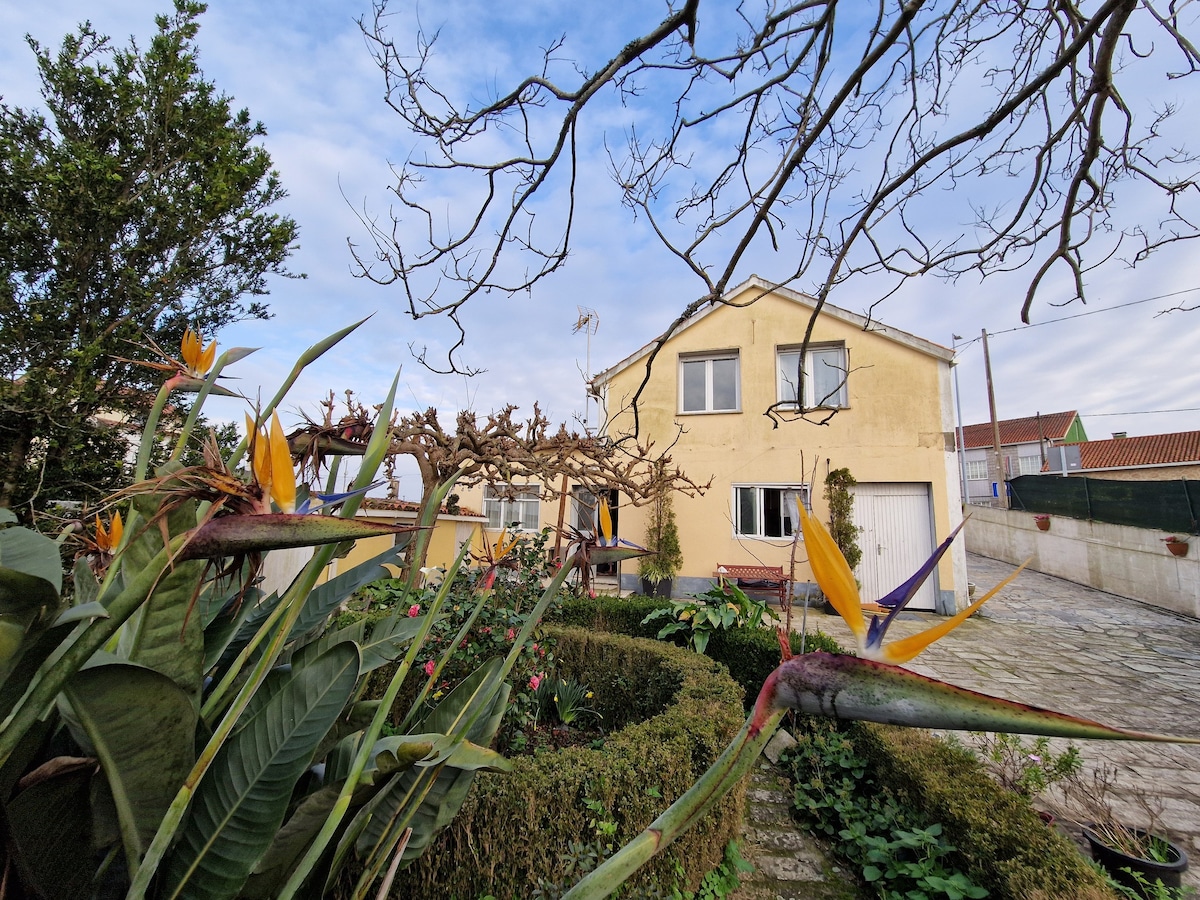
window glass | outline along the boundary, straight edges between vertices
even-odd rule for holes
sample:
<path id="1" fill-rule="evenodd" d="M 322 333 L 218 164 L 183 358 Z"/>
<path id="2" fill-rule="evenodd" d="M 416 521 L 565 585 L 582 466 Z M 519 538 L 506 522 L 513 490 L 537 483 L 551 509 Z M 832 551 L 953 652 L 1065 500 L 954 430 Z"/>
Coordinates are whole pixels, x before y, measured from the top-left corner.
<path id="1" fill-rule="evenodd" d="M 815 349 L 809 354 L 813 385 L 811 405 L 815 407 L 829 407 L 840 408 L 846 406 L 846 368 L 843 348 Z"/>
<path id="2" fill-rule="evenodd" d="M 986 480 L 988 476 L 986 460 L 966 460 L 966 475 L 969 480 Z"/>
<path id="3" fill-rule="evenodd" d="M 737 360 L 734 358 L 712 359 L 713 404 L 710 409 L 717 410 L 734 410 L 738 408 L 737 397 Z"/>
<path id="4" fill-rule="evenodd" d="M 798 351 L 782 351 L 778 353 L 779 381 L 779 401 L 786 403 L 796 403 L 798 399 L 800 355 Z"/>
<path id="5" fill-rule="evenodd" d="M 706 373 L 708 360 L 687 360 L 682 363 L 682 387 L 683 397 L 682 410 L 688 412 L 704 411 L 706 407 Z"/>
<path id="6" fill-rule="evenodd" d="M 757 522 L 756 489 L 751 487 L 739 487 L 735 489 L 736 499 L 736 530 L 738 534 L 752 535 L 757 533 Z"/>
<path id="7" fill-rule="evenodd" d="M 735 534 L 748 537 L 782 539 L 791 538 L 799 526 L 792 514 L 798 503 L 803 502 L 806 509 L 810 509 L 810 500 L 807 487 L 791 485 L 774 486 L 762 485 L 734 486 L 734 504 Z"/>

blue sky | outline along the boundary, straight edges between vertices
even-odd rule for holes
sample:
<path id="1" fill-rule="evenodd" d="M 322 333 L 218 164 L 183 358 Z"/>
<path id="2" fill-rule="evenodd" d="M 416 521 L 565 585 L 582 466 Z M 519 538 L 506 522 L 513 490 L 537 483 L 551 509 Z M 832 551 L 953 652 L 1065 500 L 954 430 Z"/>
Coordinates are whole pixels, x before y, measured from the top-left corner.
<path id="1" fill-rule="evenodd" d="M 355 211 L 387 215 L 390 162 L 402 162 L 413 143 L 383 100 L 383 82 L 354 21 L 370 8 L 352 3 L 214 0 L 200 22 L 199 46 L 204 74 L 267 127 L 266 145 L 290 195 L 281 208 L 300 225 L 300 248 L 290 264 L 308 280 L 275 280 L 268 299 L 275 318 L 228 328 L 221 344 L 263 347 L 236 367 L 243 392 L 271 394 L 299 351 L 338 327 L 372 313 L 371 322 L 306 375 L 285 412 L 308 409 L 328 390 L 355 389 L 367 402 L 380 400 L 398 366 L 402 369 L 399 402 L 403 408 L 438 407 L 445 415 L 467 406 L 484 413 L 510 402 L 528 410 L 538 400 L 555 422 L 583 415 L 586 336 L 571 333 L 581 305 L 598 311 L 599 325 L 589 347 L 593 372 L 617 362 L 660 332 L 698 291 L 698 283 L 656 245 L 648 229 L 621 206 L 602 169 L 579 191 L 581 211 L 573 256 L 565 270 L 521 297 L 485 297 L 467 310 L 464 362 L 488 371 L 475 379 L 430 374 L 411 357 L 409 345 L 426 346 L 434 358 L 454 340 L 454 331 L 441 321 L 408 319 L 398 290 L 355 279 L 347 241 L 367 242 Z M 1200 291 L 1158 301 L 1153 298 L 1200 287 L 1200 272 L 1187 245 L 1134 272 L 1113 266 L 1092 289 L 1090 306 L 1055 308 L 1052 290 L 1033 309 L 1034 328 L 1019 327 L 1023 272 L 982 285 L 964 279 L 951 286 L 927 277 L 877 308 L 877 319 L 950 346 L 953 333 L 972 341 L 988 328 L 999 416 L 1006 418 L 1077 408 L 1091 437 L 1200 429 L 1200 371 L 1194 362 L 1199 312 L 1155 315 L 1175 302 L 1200 300 Z M 608 56 L 663 12 L 657 4 L 557 4 L 545 1 L 506 5 L 476 2 L 397 6 L 389 28 L 398 40 L 413 32 L 418 19 L 428 31 L 441 27 L 439 70 L 449 83 L 474 95 L 509 85 L 538 59 L 530 52 L 565 29 L 583 63 Z M 131 34 L 147 44 L 155 14 L 169 11 L 167 0 L 106 0 L 105 4 L 49 0 L 41 4 L 0 4 L 0 91 L 6 104 L 30 107 L 39 102 L 33 56 L 21 37 L 27 32 L 52 49 L 84 18 L 122 47 Z M 966 347 L 958 373 L 966 424 L 988 418 L 980 342 Z M 1194 121 L 1200 90 L 1186 78 L 1176 84 L 1184 115 Z M 832 301 L 859 313 L 874 299 L 850 288 Z M 758 253 L 741 275 L 774 276 L 772 257 Z M 621 123 L 621 109 L 613 105 L 589 133 Z M 418 487 L 410 476 L 401 489 L 411 496 Z M 585 151 L 600 159 L 596 144 Z"/>

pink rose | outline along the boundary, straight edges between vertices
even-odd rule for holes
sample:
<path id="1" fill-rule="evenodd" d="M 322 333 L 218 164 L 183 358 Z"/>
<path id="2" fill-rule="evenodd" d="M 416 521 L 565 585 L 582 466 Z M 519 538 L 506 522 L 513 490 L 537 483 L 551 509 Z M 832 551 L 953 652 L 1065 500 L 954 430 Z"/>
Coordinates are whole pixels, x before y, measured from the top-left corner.
<path id="1" fill-rule="evenodd" d="M 414 603 L 409 609 L 407 613 L 408 617 L 416 617 L 420 612 L 420 606 Z"/>
<path id="2" fill-rule="evenodd" d="M 427 676 L 432 676 L 436 667 L 434 660 L 430 659 L 426 663 L 424 667 L 424 671 Z"/>
<path id="3" fill-rule="evenodd" d="M 529 683 L 529 688 L 532 690 L 537 690 L 541 682 L 541 677 L 536 674 L 531 677 Z"/>
<path id="4" fill-rule="evenodd" d="M 508 628 L 506 635 L 506 640 L 511 641 L 515 640 L 516 633 L 514 628 Z"/>

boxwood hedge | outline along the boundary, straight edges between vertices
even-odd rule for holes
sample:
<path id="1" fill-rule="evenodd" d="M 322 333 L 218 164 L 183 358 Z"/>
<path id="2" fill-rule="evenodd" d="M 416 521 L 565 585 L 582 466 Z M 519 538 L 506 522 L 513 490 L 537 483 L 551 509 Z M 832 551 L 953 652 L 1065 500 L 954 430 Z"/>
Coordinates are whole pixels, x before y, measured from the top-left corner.
<path id="1" fill-rule="evenodd" d="M 620 846 L 641 831 L 709 767 L 743 724 L 742 691 L 716 662 L 669 644 L 573 628 L 555 627 L 559 675 L 579 681 L 594 690 L 593 704 L 608 726 L 618 726 L 597 749 L 577 747 L 531 757 L 513 758 L 513 771 L 501 774 L 480 773 L 461 811 L 425 854 L 398 878 L 391 896 L 406 898 L 442 897 L 469 900 L 490 894 L 500 899 L 532 897 L 540 878 L 555 884 L 571 883 L 578 875 L 569 875 L 572 843 L 592 840 L 598 815 L 615 823 L 617 831 L 604 841 Z M 744 808 L 744 789 L 733 791 L 703 821 L 649 864 L 631 881 L 636 893 L 652 887 L 694 889 L 705 873 L 721 862 L 726 844 L 738 835 Z"/>

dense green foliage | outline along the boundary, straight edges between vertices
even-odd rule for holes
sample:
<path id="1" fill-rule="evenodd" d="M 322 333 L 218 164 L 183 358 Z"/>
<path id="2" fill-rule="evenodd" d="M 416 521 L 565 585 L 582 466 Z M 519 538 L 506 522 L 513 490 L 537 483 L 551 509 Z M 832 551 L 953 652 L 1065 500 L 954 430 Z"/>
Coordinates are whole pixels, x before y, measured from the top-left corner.
<path id="1" fill-rule="evenodd" d="M 1024 797 L 1000 787 L 985 771 L 971 752 L 933 738 L 922 730 L 858 724 L 851 724 L 843 729 L 853 736 L 855 751 L 865 758 L 872 776 L 904 806 L 923 811 L 930 822 L 941 823 L 945 838 L 956 847 L 969 878 L 988 889 L 995 900 L 1023 900 L 1030 897 L 1061 898 L 1065 900 L 1095 900 L 1112 897 L 1102 878 L 1067 839 L 1044 825 Z"/>
<path id="2" fill-rule="evenodd" d="M 557 752 L 514 758 L 512 771 L 497 778 L 481 774 L 458 816 L 426 856 L 406 870 L 403 882 L 395 887 L 393 897 L 476 897 L 490 893 L 502 899 L 531 897 L 541 878 L 562 886 L 573 854 L 580 856 L 587 848 L 571 845 L 594 841 L 597 810 L 616 827 L 604 842 L 618 846 L 644 828 L 670 802 L 684 792 L 717 757 L 742 723 L 742 692 L 712 660 L 664 643 L 574 629 L 556 629 L 560 676 L 589 685 L 595 693 L 590 703 L 610 730 L 599 747 L 570 747 Z M 738 833 L 744 801 L 742 789 L 731 792 L 715 810 L 638 874 L 631 883 L 636 896 L 656 885 L 669 896 L 672 887 L 695 890 L 704 874 L 722 861 L 721 851 Z"/>
<path id="3" fill-rule="evenodd" d="M 653 550 L 653 554 L 640 559 L 638 567 L 639 576 L 654 584 L 674 578 L 682 565 L 683 557 L 673 505 L 672 484 L 666 476 L 661 459 L 656 468 L 656 487 L 652 500 L 646 540 L 648 549 Z"/>
<path id="4" fill-rule="evenodd" d="M 657 638 L 662 639 L 675 635 L 685 636 L 689 647 L 697 652 L 703 653 L 712 635 L 717 632 L 738 628 L 758 628 L 766 611 L 766 603 L 749 597 L 734 583 L 716 584 L 706 592 L 689 597 L 670 600 L 668 608 L 656 610 L 648 615 L 645 621 L 650 622 L 666 618 L 667 622 L 657 633 Z"/>
<path id="5" fill-rule="evenodd" d="M 97 422 L 97 414 L 126 415 L 136 431 L 153 395 L 154 373 L 128 361 L 157 359 L 151 342 L 171 353 L 189 324 L 209 336 L 230 321 L 268 315 L 258 297 L 267 292 L 267 275 L 281 274 L 298 232 L 294 220 L 266 211 L 285 196 L 266 150 L 257 144 L 266 131 L 243 110 L 236 112 L 199 70 L 195 40 L 203 4 L 177 0 L 175 14 L 157 17 L 158 31 L 147 48 L 117 49 L 85 24 L 54 54 L 31 39 L 48 115 L 0 104 L 0 506 L 21 507 L 61 499 L 96 501 L 123 483 L 124 435 Z"/>
<path id="6" fill-rule="evenodd" d="M 858 544 L 858 537 L 860 530 L 853 522 L 853 506 L 855 498 L 852 489 L 858 483 L 847 467 L 829 471 L 825 479 L 824 497 L 828 505 L 830 517 L 830 533 L 852 571 L 856 568 L 862 557 L 861 549 Z"/>

